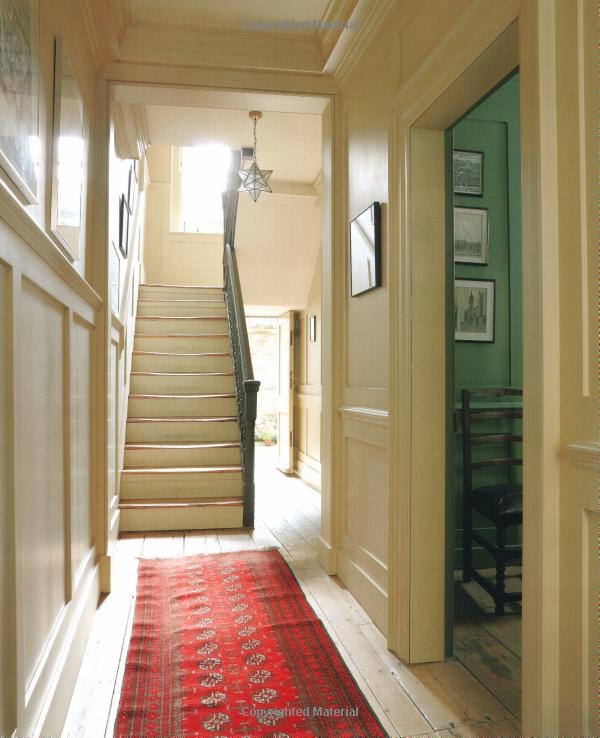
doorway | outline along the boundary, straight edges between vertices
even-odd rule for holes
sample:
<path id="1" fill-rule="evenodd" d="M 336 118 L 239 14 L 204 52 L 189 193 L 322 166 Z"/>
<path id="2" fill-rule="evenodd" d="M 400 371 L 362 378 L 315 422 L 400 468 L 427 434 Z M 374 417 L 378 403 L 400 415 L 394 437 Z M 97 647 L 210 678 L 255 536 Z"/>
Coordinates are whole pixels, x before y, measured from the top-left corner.
<path id="1" fill-rule="evenodd" d="M 517 71 L 481 100 L 447 132 L 448 208 L 452 220 L 448 241 L 451 287 L 449 309 L 452 319 L 447 351 L 450 365 L 447 392 L 453 432 L 448 451 L 447 508 L 447 653 L 457 659 L 502 702 L 518 722 L 521 718 L 521 602 L 518 594 L 522 588 L 520 556 L 522 534 L 518 512 L 512 512 L 511 525 L 506 528 L 508 558 L 504 586 L 509 599 L 504 605 L 494 601 L 491 590 L 496 586 L 497 562 L 485 546 L 496 546 L 496 529 L 491 520 L 463 503 L 468 496 L 465 485 L 512 485 L 515 490 L 521 482 L 522 430 L 519 414 L 522 410 L 521 396 L 479 398 L 476 413 L 487 413 L 487 420 L 472 416 L 480 426 L 470 434 L 462 415 L 463 391 L 486 387 L 502 387 L 522 391 L 522 283 L 519 76 Z M 508 465 L 473 469 L 464 456 L 465 447 L 470 458 L 473 449 L 474 468 L 484 458 L 504 459 Z M 484 434 L 498 433 L 488 446 Z M 510 403 L 510 419 L 506 417 L 506 398 Z M 471 577 L 469 558 L 476 573 Z"/>

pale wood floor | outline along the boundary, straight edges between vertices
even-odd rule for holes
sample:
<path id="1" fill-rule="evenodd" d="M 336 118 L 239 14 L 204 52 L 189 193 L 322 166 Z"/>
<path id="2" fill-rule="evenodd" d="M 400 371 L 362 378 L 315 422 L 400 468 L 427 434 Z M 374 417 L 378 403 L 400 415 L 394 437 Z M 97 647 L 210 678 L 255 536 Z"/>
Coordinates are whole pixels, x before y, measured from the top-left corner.
<path id="1" fill-rule="evenodd" d="M 467 667 L 455 657 L 444 662 L 407 667 L 387 650 L 385 640 L 364 610 L 336 578 L 328 577 L 316 561 L 315 546 L 319 530 L 320 495 L 297 479 L 285 477 L 275 470 L 273 449 L 258 447 L 257 452 L 257 519 L 254 532 L 205 532 L 201 534 L 159 535 L 129 535 L 118 540 L 114 553 L 114 590 L 99 606 L 63 734 L 63 738 L 112 738 L 132 619 L 138 558 L 227 551 L 276 546 L 290 564 L 309 601 L 334 641 L 363 692 L 391 737 L 426 736 L 432 738 L 491 736 L 520 736 L 518 705 L 514 703 L 514 694 L 494 696 L 484 683 L 489 676 L 481 670 L 481 650 L 469 653 L 468 634 L 463 658 Z M 500 643 L 516 639 L 514 630 L 496 624 L 502 633 L 484 632 Z"/>

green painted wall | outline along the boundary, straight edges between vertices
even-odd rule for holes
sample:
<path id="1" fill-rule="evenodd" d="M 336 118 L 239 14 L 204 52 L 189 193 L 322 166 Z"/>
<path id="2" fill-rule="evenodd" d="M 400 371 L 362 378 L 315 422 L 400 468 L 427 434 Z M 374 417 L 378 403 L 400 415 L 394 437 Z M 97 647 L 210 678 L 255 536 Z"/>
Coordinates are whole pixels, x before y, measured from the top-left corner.
<path id="1" fill-rule="evenodd" d="M 484 152 L 484 170 L 483 197 L 453 195 L 453 206 L 487 208 L 489 215 L 489 257 L 487 265 L 454 264 L 455 278 L 494 279 L 496 283 L 495 343 L 454 343 L 454 390 L 455 408 L 459 407 L 461 389 L 478 386 L 507 386 L 522 387 L 522 273 L 519 102 L 519 77 L 516 73 L 452 128 L 453 148 Z M 454 462 L 455 568 L 461 567 L 462 503 L 462 439 L 459 430 L 455 435 Z M 484 527 L 483 518 L 478 527 Z"/>

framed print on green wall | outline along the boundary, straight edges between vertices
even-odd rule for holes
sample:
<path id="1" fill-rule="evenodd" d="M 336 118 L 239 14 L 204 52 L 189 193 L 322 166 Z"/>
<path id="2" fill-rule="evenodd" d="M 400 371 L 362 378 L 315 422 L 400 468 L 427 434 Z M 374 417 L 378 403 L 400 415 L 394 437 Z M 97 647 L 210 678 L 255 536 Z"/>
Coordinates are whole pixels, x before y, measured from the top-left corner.
<path id="1" fill-rule="evenodd" d="M 484 265 L 488 264 L 489 231 L 488 208 L 454 207 L 454 262 Z"/>
<path id="2" fill-rule="evenodd" d="M 494 332 L 495 318 L 495 280 L 455 279 L 454 294 L 454 313 L 455 341 L 482 342 L 494 343 L 495 338 Z"/>

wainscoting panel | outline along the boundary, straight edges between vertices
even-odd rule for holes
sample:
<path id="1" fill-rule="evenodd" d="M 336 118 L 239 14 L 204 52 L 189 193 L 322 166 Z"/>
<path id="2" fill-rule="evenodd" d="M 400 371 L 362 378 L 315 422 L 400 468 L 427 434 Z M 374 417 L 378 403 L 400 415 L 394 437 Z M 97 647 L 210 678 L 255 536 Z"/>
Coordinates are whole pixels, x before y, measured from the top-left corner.
<path id="1" fill-rule="evenodd" d="M 3 642 L 0 663 L 0 735 L 59 735 L 99 592 L 92 522 L 92 358 L 99 297 L 67 263 L 44 232 L 21 211 L 20 206 L 0 192 L 0 626 Z"/>
<path id="2" fill-rule="evenodd" d="M 307 483 L 320 491 L 321 487 L 321 465 L 320 461 L 321 451 L 321 395 L 314 392 L 304 392 L 302 385 L 295 395 L 295 465 L 297 474 Z"/>
<path id="3" fill-rule="evenodd" d="M 92 366 L 93 326 L 75 314 L 71 328 L 71 372 L 70 376 L 71 404 L 70 420 L 72 441 L 70 458 L 71 472 L 70 499 L 71 560 L 73 590 L 77 588 L 93 545 L 92 524 L 91 474 L 92 430 L 91 408 L 92 388 Z"/>
<path id="4" fill-rule="evenodd" d="M 12 270 L 4 263 L 0 261 L 0 631 L 4 642 L 15 642 L 15 608 L 14 533 L 14 489 L 12 469 L 13 443 L 13 424 L 12 401 L 13 386 L 11 369 L 13 309 Z M 14 650 L 3 648 L 0 663 L 0 735 L 10 735 L 16 724 L 16 654 Z"/>
<path id="5" fill-rule="evenodd" d="M 388 512 L 387 508 L 388 482 L 387 414 L 377 409 L 344 407 L 341 411 L 341 423 L 343 443 L 343 457 L 342 494 L 339 513 L 340 529 L 340 546 L 338 574 L 382 631 L 387 633 L 387 573 L 388 551 Z"/>
<path id="6" fill-rule="evenodd" d="M 19 558 L 19 584 L 23 631 L 26 636 L 23 642 L 23 666 L 27 703 L 29 693 L 36 687 L 49 643 L 65 604 L 67 567 L 65 533 L 65 462 L 66 458 L 65 439 L 65 311 L 62 305 L 30 281 L 23 279 L 18 305 L 19 338 L 17 342 L 16 374 L 18 378 L 16 416 L 16 488 L 17 546 Z"/>

